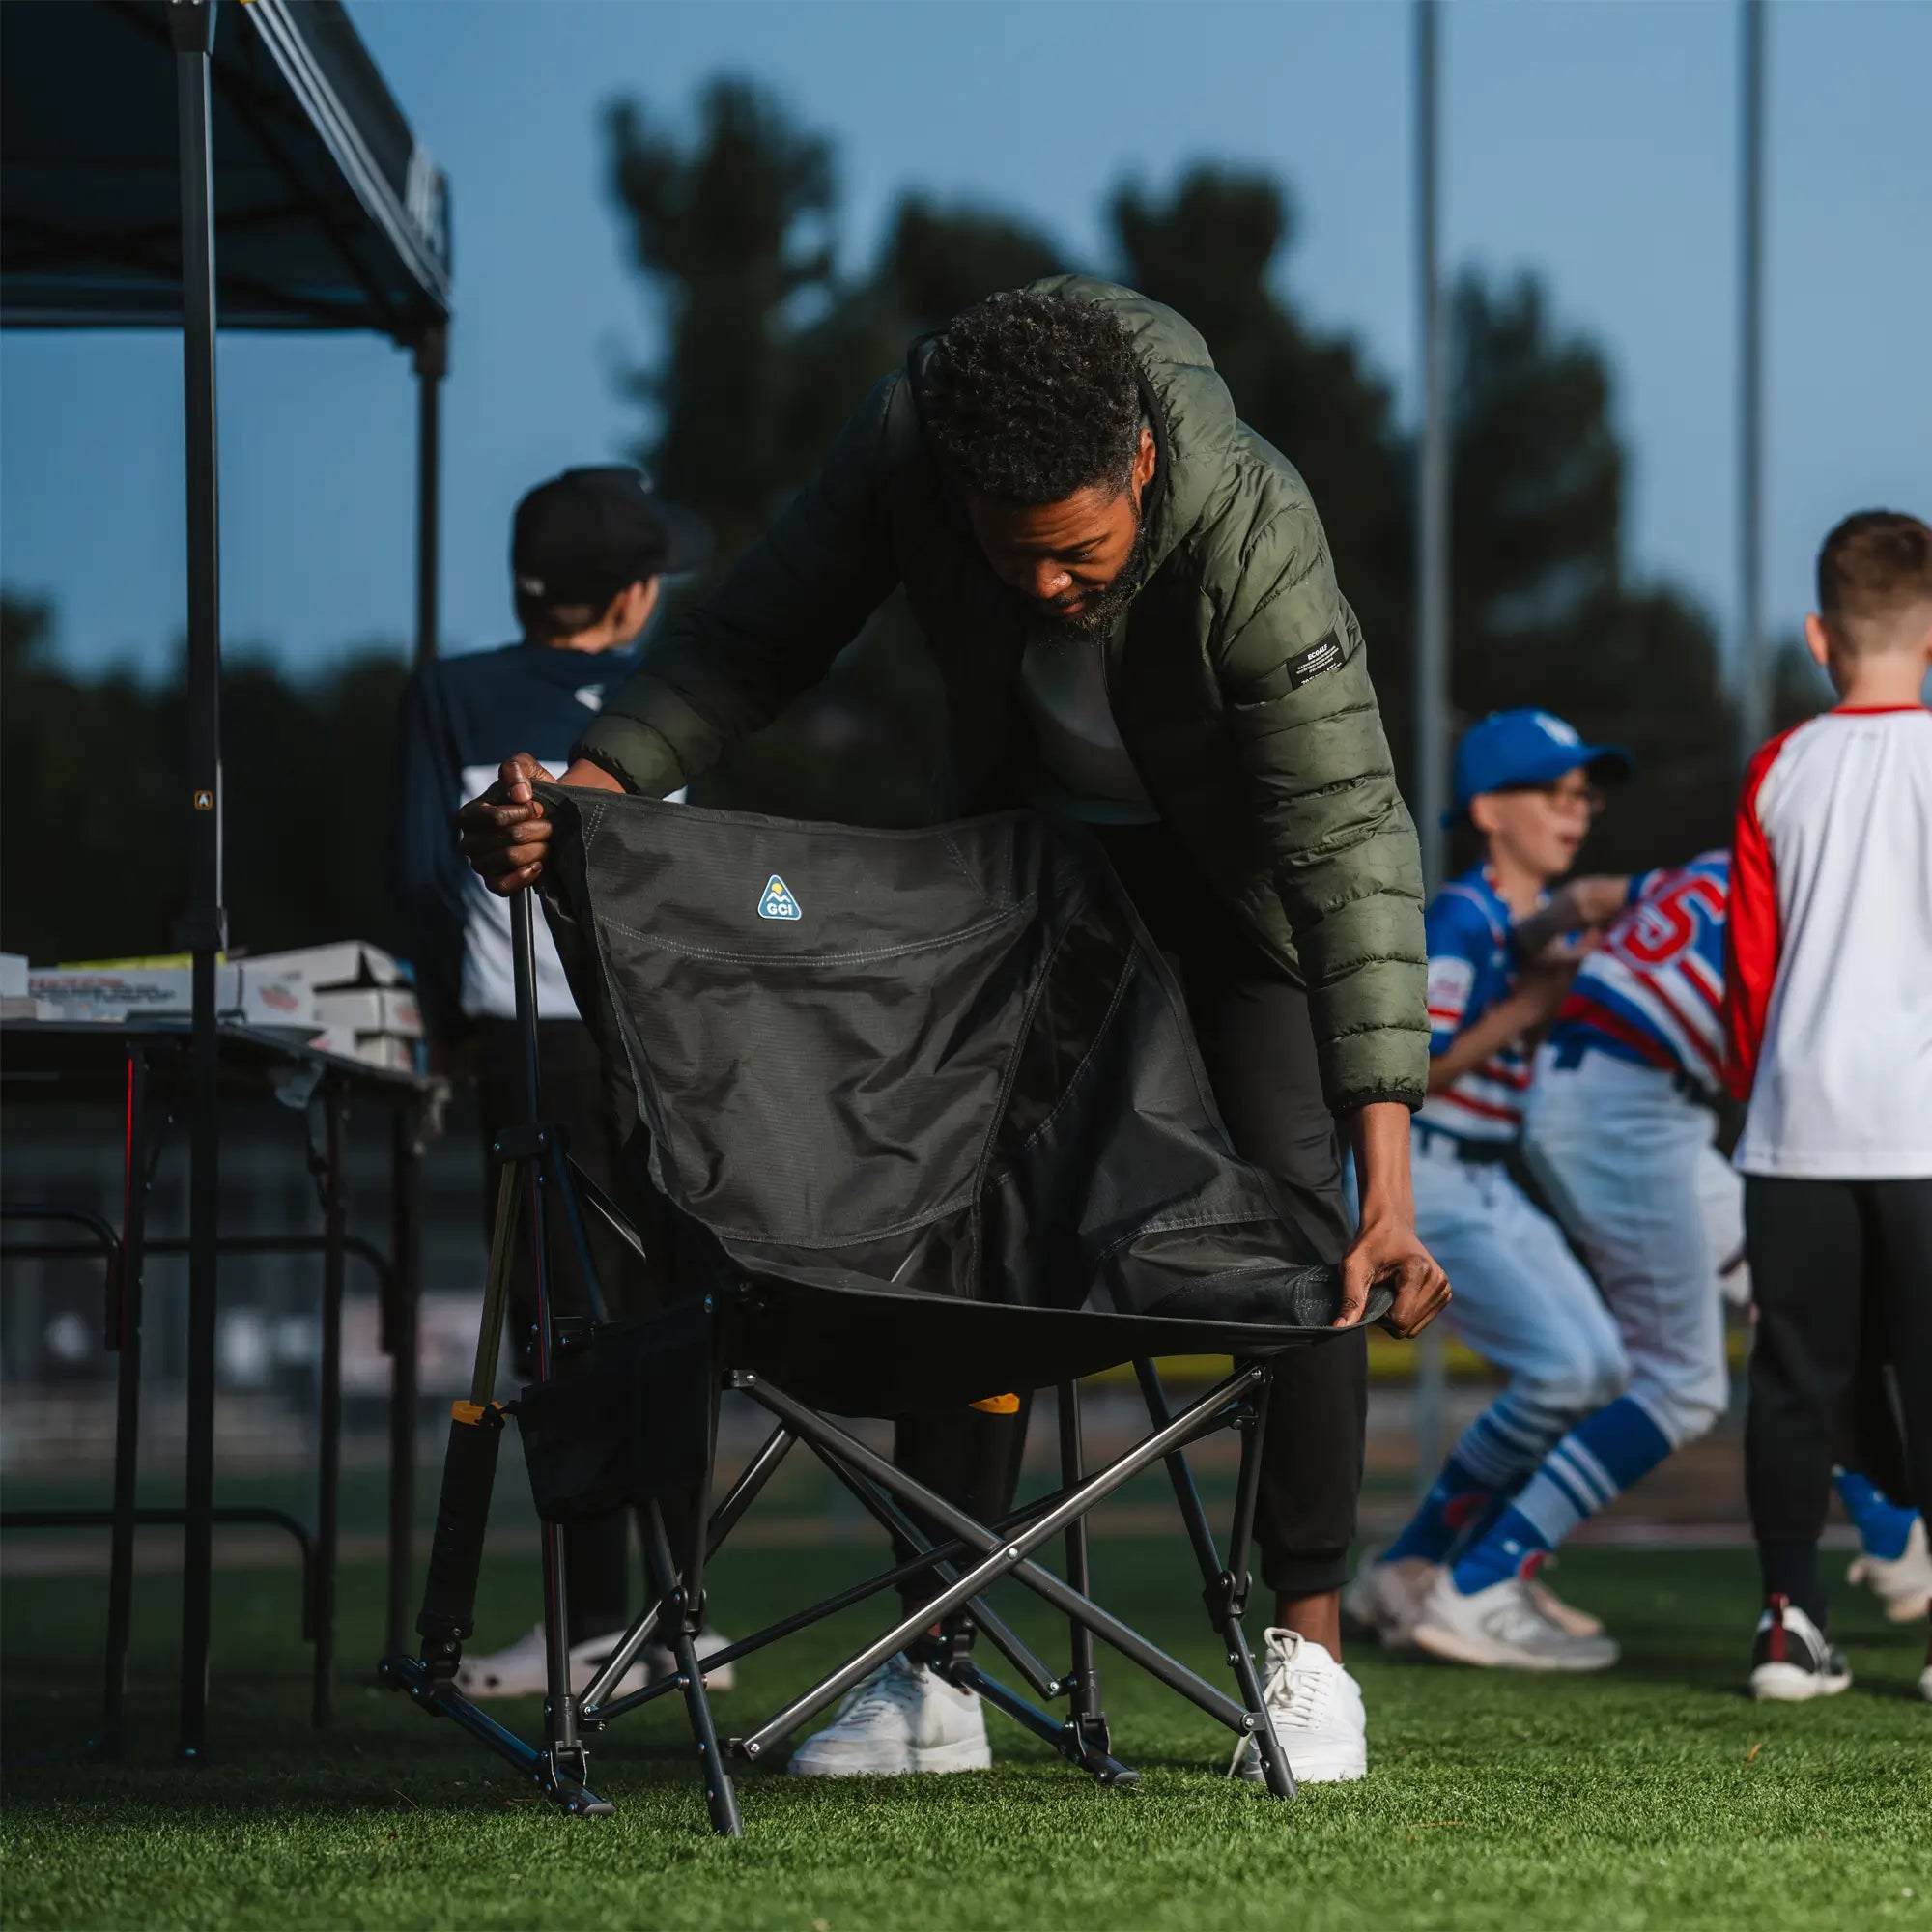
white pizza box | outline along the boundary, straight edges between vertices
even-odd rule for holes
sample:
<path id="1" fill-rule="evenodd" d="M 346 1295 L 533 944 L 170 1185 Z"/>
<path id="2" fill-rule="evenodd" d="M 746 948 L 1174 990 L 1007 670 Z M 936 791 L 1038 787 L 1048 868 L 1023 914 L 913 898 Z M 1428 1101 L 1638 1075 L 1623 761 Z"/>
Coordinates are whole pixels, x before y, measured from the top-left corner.
<path id="1" fill-rule="evenodd" d="M 26 956 L 0 952 L 0 998 L 19 999 L 28 997 L 28 962 Z"/>
<path id="2" fill-rule="evenodd" d="M 315 1019 L 326 1028 L 394 1036 L 410 1039 L 422 1037 L 422 1023 L 415 994 L 408 989 L 371 986 L 347 989 L 317 990 L 314 995 Z"/>
<path id="3" fill-rule="evenodd" d="M 186 965 L 121 966 L 103 965 L 29 971 L 29 993 L 45 1009 L 43 1017 L 118 1022 L 149 1016 L 186 1016 L 192 1012 L 192 968 Z M 301 1026 L 314 1021 L 314 995 L 309 986 L 295 978 L 270 970 L 253 960 L 217 965 L 215 972 L 215 1000 L 218 1018 L 270 1026 Z"/>
<path id="4" fill-rule="evenodd" d="M 416 1069 L 416 1053 L 412 1041 L 389 1035 L 362 1035 L 357 1037 L 354 1056 L 369 1065 L 387 1070 L 412 1074 Z"/>
<path id="5" fill-rule="evenodd" d="M 307 1043 L 316 1050 L 354 1060 L 389 1070 L 414 1073 L 416 1065 L 415 1050 L 412 1041 L 390 1035 L 374 1033 L 358 1033 L 351 1027 L 326 1027 L 308 1038 Z"/>
<path id="6" fill-rule="evenodd" d="M 321 989 L 368 986 L 392 987 L 403 983 L 403 971 L 394 957 L 369 942 L 350 940 L 274 953 L 249 955 L 248 964 Z"/>

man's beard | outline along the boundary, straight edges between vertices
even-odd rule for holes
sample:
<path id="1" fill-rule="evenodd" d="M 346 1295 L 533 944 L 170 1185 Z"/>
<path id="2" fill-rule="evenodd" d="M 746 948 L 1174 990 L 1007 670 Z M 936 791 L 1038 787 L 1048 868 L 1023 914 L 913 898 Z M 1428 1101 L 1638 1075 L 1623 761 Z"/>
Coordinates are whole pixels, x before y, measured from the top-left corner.
<path id="1" fill-rule="evenodd" d="M 1149 529 L 1146 517 L 1139 518 L 1133 544 L 1122 568 L 1104 588 L 1089 594 L 1078 610 L 1064 616 L 1035 598 L 1018 596 L 1028 638 L 1044 642 L 1073 642 L 1107 636 L 1145 583 L 1148 562 Z"/>

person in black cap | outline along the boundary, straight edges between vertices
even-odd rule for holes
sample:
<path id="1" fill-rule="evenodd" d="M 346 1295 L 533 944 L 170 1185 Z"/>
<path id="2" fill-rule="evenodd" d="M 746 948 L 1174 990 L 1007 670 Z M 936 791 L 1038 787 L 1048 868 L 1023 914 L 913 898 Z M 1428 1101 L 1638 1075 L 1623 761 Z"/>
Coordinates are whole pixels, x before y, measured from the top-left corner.
<path id="1" fill-rule="evenodd" d="M 490 1144 L 500 1127 L 525 1118 L 507 901 L 488 892 L 463 860 L 453 820 L 457 807 L 492 780 L 506 753 L 535 741 L 562 755 L 639 662 L 639 640 L 660 602 L 662 577 L 697 570 L 710 555 L 711 534 L 700 518 L 661 498 L 639 469 L 613 466 L 572 469 L 531 490 L 516 507 L 510 558 L 521 642 L 419 666 L 404 693 L 400 728 L 391 877 L 412 929 L 419 1000 L 434 1071 L 476 1078 L 484 1149 L 486 1224 L 495 1208 Z M 617 1151 L 597 1048 L 579 1017 L 550 935 L 539 922 L 536 937 L 543 1115 L 566 1124 L 573 1155 L 609 1189 Z M 571 1529 L 567 1544 L 573 1672 L 585 1682 L 627 1621 L 628 1526 L 622 1514 Z M 466 1659 L 459 1682 L 471 1697 L 542 1692 L 546 1670 L 541 1627 L 501 1652 Z M 611 1314 L 638 1313 L 649 1290 L 634 1257 L 595 1217 L 586 1234 Z M 535 1319 L 527 1267 L 512 1276 L 513 1332 L 526 1337 Z M 553 1276 L 565 1312 L 582 1290 L 578 1269 L 560 1247 Z M 668 1658 L 645 1654 L 646 1667 L 669 1668 Z"/>

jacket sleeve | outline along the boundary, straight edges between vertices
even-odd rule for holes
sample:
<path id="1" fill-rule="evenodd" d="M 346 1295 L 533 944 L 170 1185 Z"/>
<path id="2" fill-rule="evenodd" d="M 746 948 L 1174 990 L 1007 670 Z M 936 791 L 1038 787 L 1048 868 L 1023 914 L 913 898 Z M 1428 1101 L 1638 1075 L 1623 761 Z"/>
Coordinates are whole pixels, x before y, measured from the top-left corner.
<path id="1" fill-rule="evenodd" d="M 1274 878 L 1308 990 L 1323 1095 L 1336 1114 L 1382 1099 L 1418 1107 L 1426 1096 L 1430 1049 L 1421 869 L 1417 835 L 1398 789 L 1357 621 L 1339 592 L 1323 534 L 1311 505 L 1285 507 L 1243 547 L 1239 579 L 1224 595 L 1219 673 L 1234 745 L 1272 855 Z"/>
<path id="2" fill-rule="evenodd" d="M 464 938 L 464 868 L 454 820 L 461 777 L 453 763 L 443 718 L 436 666 L 415 670 L 405 687 L 399 721 L 390 847 L 390 883 L 411 938 L 418 997 L 427 1036 L 444 1039 L 464 1030 L 460 997 Z"/>
<path id="3" fill-rule="evenodd" d="M 820 471 L 739 558 L 724 581 L 683 617 L 634 675 L 607 703 L 572 753 L 602 766 L 633 792 L 660 796 L 698 777 L 731 744 L 770 722 L 790 700 L 818 681 L 897 582 L 897 570 L 885 511 L 883 444 L 899 377 L 880 384 L 840 434 Z"/>

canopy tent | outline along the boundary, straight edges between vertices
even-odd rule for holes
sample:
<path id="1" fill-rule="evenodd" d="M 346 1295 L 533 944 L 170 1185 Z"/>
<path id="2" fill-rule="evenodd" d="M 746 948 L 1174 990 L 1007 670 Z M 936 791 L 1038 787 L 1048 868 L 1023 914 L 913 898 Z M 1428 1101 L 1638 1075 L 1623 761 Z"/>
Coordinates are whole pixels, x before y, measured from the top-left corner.
<path id="1" fill-rule="evenodd" d="M 439 400 L 450 314 L 447 185 L 420 148 L 338 0 L 249 0 L 217 10 L 216 0 L 18 0 L 0 10 L 0 322 L 11 327 L 179 327 L 183 328 L 188 610 L 188 745 L 182 802 L 190 855 L 191 903 L 180 936 L 194 957 L 193 1094 L 190 1120 L 187 1431 L 180 1750 L 194 1758 L 205 1748 L 212 1545 L 218 1129 L 215 961 L 227 939 L 222 884 L 215 327 L 373 329 L 412 350 L 418 384 L 416 655 L 434 653 L 437 624 Z"/>

